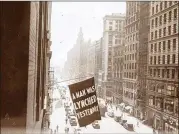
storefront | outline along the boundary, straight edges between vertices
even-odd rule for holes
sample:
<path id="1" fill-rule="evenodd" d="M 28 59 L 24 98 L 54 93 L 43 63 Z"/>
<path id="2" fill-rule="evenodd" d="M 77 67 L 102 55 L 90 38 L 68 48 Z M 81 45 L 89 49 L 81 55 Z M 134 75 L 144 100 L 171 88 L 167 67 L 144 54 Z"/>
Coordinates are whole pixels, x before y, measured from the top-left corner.
<path id="1" fill-rule="evenodd" d="M 164 119 L 163 126 L 164 132 L 168 133 L 167 132 L 169 133 L 176 132 L 177 134 L 178 130 L 178 120 L 170 117 L 168 116 L 164 116 L 163 121 Z"/>

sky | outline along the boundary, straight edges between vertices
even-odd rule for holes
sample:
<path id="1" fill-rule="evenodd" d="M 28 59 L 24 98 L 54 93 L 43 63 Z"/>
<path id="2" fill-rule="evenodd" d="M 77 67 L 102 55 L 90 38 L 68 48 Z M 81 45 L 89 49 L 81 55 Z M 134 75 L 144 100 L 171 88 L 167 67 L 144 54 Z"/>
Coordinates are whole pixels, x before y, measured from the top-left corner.
<path id="1" fill-rule="evenodd" d="M 91 39 L 92 41 L 100 39 L 102 37 L 103 29 L 103 18 L 105 15 L 109 15 L 113 13 L 125 13 L 126 9 L 126 3 L 124 2 L 52 2 L 52 6 L 51 27 L 51 36 L 52 44 L 51 48 L 52 52 L 51 65 L 53 67 L 58 67 L 62 68 L 66 60 L 67 54 L 67 53 L 73 46 L 76 42 L 77 37 L 80 27 L 82 27 L 82 30 L 84 35 L 84 39 L 87 40 Z"/>

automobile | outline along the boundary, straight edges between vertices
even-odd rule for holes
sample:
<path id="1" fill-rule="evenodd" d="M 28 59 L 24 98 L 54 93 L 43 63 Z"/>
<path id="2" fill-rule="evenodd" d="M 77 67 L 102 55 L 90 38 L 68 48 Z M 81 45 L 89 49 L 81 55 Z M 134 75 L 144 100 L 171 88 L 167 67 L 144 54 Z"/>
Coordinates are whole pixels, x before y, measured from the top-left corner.
<path id="1" fill-rule="evenodd" d="M 119 122 L 121 120 L 121 116 L 114 116 L 114 120 L 117 122 Z"/>
<path id="2" fill-rule="evenodd" d="M 82 134 L 82 130 L 79 128 L 76 129 L 76 134 Z"/>
<path id="3" fill-rule="evenodd" d="M 125 129 L 129 130 L 130 131 L 134 131 L 134 125 L 133 124 L 129 124 L 126 122 L 127 123 L 123 123 L 125 124 L 123 125 Z"/>
<path id="4" fill-rule="evenodd" d="M 112 111 L 108 111 L 107 114 L 108 116 L 113 118 L 114 116 L 114 111 L 110 110 Z"/>
<path id="5" fill-rule="evenodd" d="M 76 118 L 74 117 L 70 117 L 70 125 L 73 126 L 77 126 Z"/>
<path id="6" fill-rule="evenodd" d="M 98 121 L 96 121 L 92 123 L 93 128 L 96 129 L 100 129 L 100 125 L 99 125 Z"/>
<path id="7" fill-rule="evenodd" d="M 119 123 L 123 126 L 127 121 L 128 120 L 122 119 Z"/>

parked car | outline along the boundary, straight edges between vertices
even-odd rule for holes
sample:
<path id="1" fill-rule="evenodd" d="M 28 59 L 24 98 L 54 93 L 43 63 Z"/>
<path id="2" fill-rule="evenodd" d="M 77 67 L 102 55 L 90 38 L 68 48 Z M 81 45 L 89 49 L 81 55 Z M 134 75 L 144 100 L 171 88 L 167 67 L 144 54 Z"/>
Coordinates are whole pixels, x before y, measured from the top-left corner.
<path id="1" fill-rule="evenodd" d="M 96 121 L 92 123 L 93 128 L 96 129 L 100 129 L 100 125 L 99 125 L 98 121 Z"/>
<path id="2" fill-rule="evenodd" d="M 113 118 L 114 116 L 114 111 L 111 110 L 107 112 L 107 114 L 108 116 Z"/>
<path id="3" fill-rule="evenodd" d="M 134 131 L 134 125 L 133 124 L 129 124 L 126 122 L 125 124 L 124 122 L 124 126 L 123 124 L 124 128 L 125 128 L 130 131 Z"/>
<path id="4" fill-rule="evenodd" d="M 70 125 L 73 126 L 77 126 L 76 118 L 72 117 L 70 117 Z"/>
<path id="5" fill-rule="evenodd" d="M 121 120 L 121 116 L 114 116 L 114 120 L 117 122 L 119 122 Z"/>
<path id="6" fill-rule="evenodd" d="M 127 121 L 126 119 L 122 119 L 119 123 L 123 126 Z"/>
<path id="7" fill-rule="evenodd" d="M 77 128 L 76 130 L 76 134 L 82 134 L 82 132 L 80 128 Z"/>

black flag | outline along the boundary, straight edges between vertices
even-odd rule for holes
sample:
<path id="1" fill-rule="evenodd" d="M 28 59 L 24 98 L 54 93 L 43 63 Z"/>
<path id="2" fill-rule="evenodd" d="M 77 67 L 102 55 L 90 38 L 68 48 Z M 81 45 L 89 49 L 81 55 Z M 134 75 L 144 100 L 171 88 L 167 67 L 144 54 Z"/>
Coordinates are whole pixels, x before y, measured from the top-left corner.
<path id="1" fill-rule="evenodd" d="M 97 99 L 96 91 L 95 87 L 94 78 L 95 77 L 88 79 L 84 81 L 70 85 L 69 86 L 70 92 L 74 107 L 76 111 L 76 115 L 79 123 L 79 126 L 82 127 L 86 126 L 90 124 L 96 120 L 101 120 L 100 112 Z"/>

